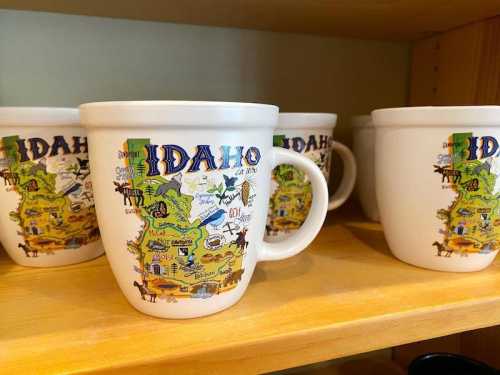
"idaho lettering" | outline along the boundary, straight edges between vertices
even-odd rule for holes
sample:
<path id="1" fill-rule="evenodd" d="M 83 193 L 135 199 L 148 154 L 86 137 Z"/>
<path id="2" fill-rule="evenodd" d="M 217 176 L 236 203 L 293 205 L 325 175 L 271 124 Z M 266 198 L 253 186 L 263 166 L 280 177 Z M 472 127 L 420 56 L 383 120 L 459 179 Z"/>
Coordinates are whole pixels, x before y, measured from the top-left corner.
<path id="1" fill-rule="evenodd" d="M 481 159 L 493 156 L 498 156 L 497 152 L 499 147 L 499 144 L 495 137 L 489 136 L 484 136 L 482 137 L 469 137 L 469 145 L 468 149 L 469 153 L 468 160 L 474 160 Z"/>
<path id="2" fill-rule="evenodd" d="M 287 138 L 285 135 L 274 135 L 273 140 L 273 145 L 278 147 L 282 147 L 288 149 L 292 148 L 295 151 L 300 153 L 304 151 L 304 152 L 308 152 L 312 150 L 325 149 L 329 146 L 328 145 L 329 137 L 325 135 L 319 135 L 319 137 L 315 135 L 310 135 L 307 140 L 307 141 L 300 137 Z"/>
<path id="3" fill-rule="evenodd" d="M 18 152 L 20 156 L 20 162 L 24 162 L 30 160 L 36 160 L 46 156 L 55 156 L 59 154 L 61 149 L 62 154 L 75 154 L 86 153 L 88 152 L 87 137 L 72 136 L 71 147 L 64 137 L 64 136 L 59 135 L 53 137 L 52 144 L 41 138 L 17 139 Z"/>
<path id="4" fill-rule="evenodd" d="M 185 149 L 177 145 L 171 144 L 165 145 L 145 144 L 146 154 L 146 162 L 148 165 L 148 171 L 147 176 L 155 176 L 160 175 L 160 163 L 164 165 L 164 175 L 177 173 L 183 170 L 187 167 L 189 172 L 197 172 L 202 168 L 207 171 L 219 169 L 221 170 L 225 169 L 242 167 L 243 160 L 247 166 L 256 166 L 259 162 L 261 158 L 260 150 L 256 147 L 250 147 L 245 151 L 243 146 L 232 146 L 224 145 L 220 147 L 220 154 L 217 161 L 209 145 L 197 145 L 194 155 L 190 156 Z"/>

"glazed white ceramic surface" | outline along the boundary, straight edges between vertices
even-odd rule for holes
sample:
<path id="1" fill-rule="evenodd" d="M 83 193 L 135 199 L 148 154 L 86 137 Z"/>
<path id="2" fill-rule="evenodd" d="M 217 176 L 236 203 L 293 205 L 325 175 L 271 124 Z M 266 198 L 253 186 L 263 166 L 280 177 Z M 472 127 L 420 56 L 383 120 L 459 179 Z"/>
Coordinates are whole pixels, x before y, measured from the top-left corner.
<path id="1" fill-rule="evenodd" d="M 114 274 L 123 293 L 133 306 L 144 313 L 163 318 L 188 318 L 206 315 L 225 309 L 238 301 L 245 291 L 258 261 L 283 259 L 301 252 L 314 238 L 319 231 L 326 215 L 328 200 L 327 185 L 321 172 L 313 162 L 298 154 L 272 146 L 272 133 L 277 123 L 278 108 L 270 105 L 214 102 L 153 101 L 149 102 L 118 102 L 85 104 L 80 107 L 82 120 L 88 131 L 97 211 L 106 252 Z M 315 196 L 308 220 L 296 235 L 282 242 L 270 244 L 263 241 L 268 203 L 272 168 L 281 163 L 293 164 L 310 174 Z"/>
<path id="2" fill-rule="evenodd" d="M 356 177 L 356 163 L 352 152 L 342 143 L 333 141 L 333 131 L 336 125 L 337 115 L 329 113 L 280 113 L 278 125 L 274 132 L 274 145 L 288 149 L 310 158 L 321 170 L 327 182 L 332 169 L 331 156 L 334 151 L 340 156 L 344 166 L 342 179 L 338 188 L 331 196 L 328 209 L 332 210 L 342 205 L 349 197 L 353 189 Z M 273 171 L 270 206 L 266 229 L 266 239 L 273 241 L 285 238 L 294 232 L 300 227 L 307 216 L 312 195 L 308 175 L 288 166 L 280 166 Z"/>
<path id="3" fill-rule="evenodd" d="M 479 106 L 475 107 L 423 107 L 384 109 L 371 112 L 376 130 L 376 190 L 378 205 L 387 241 L 394 255 L 407 263 L 435 270 L 460 272 L 477 271 L 485 268 L 495 259 L 500 243 L 499 197 L 500 191 L 500 169 L 498 144 L 500 137 L 500 106 Z"/>
<path id="4" fill-rule="evenodd" d="M 78 110 L 73 108 L 9 107 L 0 107 L 0 140 L 1 144 L 0 157 L 0 199 L 2 203 L 0 207 L 0 241 L 11 258 L 20 265 L 38 267 L 46 267 L 66 265 L 88 260 L 103 254 L 95 213 L 90 172 L 88 165 L 88 160 L 85 130 L 80 126 Z"/>
<path id="5" fill-rule="evenodd" d="M 356 159 L 358 170 L 356 185 L 356 194 L 361 204 L 364 213 L 371 221 L 380 221 L 375 192 L 375 129 L 371 120 L 371 116 L 366 115 L 364 116 L 356 116 L 352 118 L 353 142 L 353 151 Z"/>

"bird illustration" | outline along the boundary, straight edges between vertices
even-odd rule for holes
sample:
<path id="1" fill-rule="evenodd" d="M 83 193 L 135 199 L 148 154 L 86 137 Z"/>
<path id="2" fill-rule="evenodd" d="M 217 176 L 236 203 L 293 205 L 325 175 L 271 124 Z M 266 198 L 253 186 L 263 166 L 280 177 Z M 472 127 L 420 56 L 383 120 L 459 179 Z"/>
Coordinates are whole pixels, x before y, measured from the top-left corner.
<path id="1" fill-rule="evenodd" d="M 203 220 L 198 226 L 198 228 L 200 228 L 209 224 L 213 226 L 217 226 L 221 224 L 224 220 L 226 211 L 222 209 L 219 209 L 213 213 Z"/>
<path id="2" fill-rule="evenodd" d="M 234 187 L 236 180 L 237 182 L 237 177 L 229 177 L 225 175 L 223 175 L 224 180 L 225 182 L 226 188 L 229 188 Z"/>

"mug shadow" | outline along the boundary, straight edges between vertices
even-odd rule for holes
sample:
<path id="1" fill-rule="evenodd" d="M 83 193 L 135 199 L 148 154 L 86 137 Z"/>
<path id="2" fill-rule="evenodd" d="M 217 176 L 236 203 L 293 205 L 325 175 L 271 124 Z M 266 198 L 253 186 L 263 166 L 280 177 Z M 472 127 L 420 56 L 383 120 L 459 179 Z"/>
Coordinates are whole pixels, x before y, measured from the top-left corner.
<path id="1" fill-rule="evenodd" d="M 365 301 L 352 299 L 367 290 L 378 290 L 396 285 L 400 288 L 417 283 L 433 281 L 445 283 L 449 279 L 463 276 L 419 269 L 401 262 L 392 256 L 385 240 L 380 224 L 363 222 L 359 218 L 339 220 L 336 215 L 330 215 L 322 230 L 322 234 L 301 254 L 279 262 L 266 262 L 257 264 L 249 285 L 240 301 L 228 309 L 210 316 L 187 320 L 170 320 L 151 317 L 135 310 L 128 302 L 119 288 L 105 257 L 75 265 L 50 269 L 22 268 L 14 264 L 3 253 L 0 257 L 0 276 L 12 279 L 8 282 L 12 290 L 6 290 L 5 300 L 0 300 L 0 322 L 10 329 L 6 340 L 61 332 L 65 330 L 80 331 L 82 335 L 90 335 L 101 330 L 119 332 L 132 326 L 136 329 L 169 331 L 172 335 L 180 332 L 188 325 L 219 327 L 223 336 L 224 327 L 238 320 L 241 330 L 251 335 L 259 324 L 266 325 L 265 319 L 261 322 L 263 314 L 280 314 L 303 305 L 305 310 L 310 303 L 331 305 L 338 303 L 341 309 L 345 299 L 360 304 L 360 309 Z M 33 318 L 33 308 L 44 319 L 38 323 Z"/>
<path id="2" fill-rule="evenodd" d="M 305 306 L 311 301 L 320 301 L 325 297 L 325 302 L 338 301 L 340 308 L 344 297 L 351 301 L 354 295 L 371 295 L 369 289 L 376 295 L 382 289 L 390 290 L 395 286 L 398 290 L 419 284 L 430 283 L 446 283 L 452 279 L 465 280 L 468 275 L 460 274 L 453 274 L 419 268 L 403 262 L 393 256 L 387 244 L 381 224 L 360 219 L 359 213 L 348 218 L 334 214 L 330 214 L 322 230 L 322 234 L 302 253 L 292 258 L 283 261 L 258 264 L 246 294 L 238 304 L 226 313 L 231 315 L 244 314 L 258 315 L 269 311 L 285 309 L 290 305 L 296 306 L 296 301 L 302 301 Z M 363 300 L 352 302 L 359 303 L 362 310 Z"/>
<path id="3" fill-rule="evenodd" d="M 13 260 L 11 260 L 6 251 L 1 247 L 0 248 L 0 277 L 1 277 L 15 271 L 18 266 L 15 264 Z"/>
<path id="4" fill-rule="evenodd" d="M 148 317 L 138 312 L 128 303 L 117 284 L 105 256 L 101 256 L 93 260 L 73 265 L 50 268 L 35 268 L 18 266 L 8 258 L 4 263 L 3 257 L 0 263 L 1 277 L 12 278 L 8 281 L 10 290 L 6 290 L 5 300 L 0 301 L 0 320 L 5 327 L 10 327 L 7 339 L 14 339 L 60 332 L 70 329 L 75 330 L 97 329 L 105 324 L 106 328 L 119 327 Z M 44 317 L 40 322 L 33 321 L 33 315 L 38 315 Z M 15 306 L 12 302 L 15 297 Z"/>
<path id="5" fill-rule="evenodd" d="M 305 253 L 298 257 L 296 256 L 288 259 L 279 261 L 273 264 L 273 272 L 268 272 L 259 264 L 257 264 L 254 273 L 250 282 L 252 284 L 256 284 L 266 282 L 276 282 L 290 280 L 294 280 L 310 272 L 313 265 L 312 259 L 310 255 Z"/>
<path id="6" fill-rule="evenodd" d="M 361 226 L 357 223 L 350 223 L 344 224 L 350 231 L 355 238 L 374 251 L 378 252 L 383 255 L 391 258 L 396 259 L 392 254 L 390 249 L 385 239 L 385 236 L 382 228 L 368 228 Z"/>
<path id="7" fill-rule="evenodd" d="M 13 278 L 15 286 L 0 304 L 0 321 L 10 327 L 7 339 L 18 339 L 66 331 L 69 326 L 72 331 L 88 332 L 98 330 L 100 326 L 106 329 L 120 331 L 131 325 L 143 325 L 146 330 L 152 325 L 161 324 L 162 329 L 174 329 L 192 323 L 193 319 L 183 320 L 171 320 L 152 317 L 138 311 L 129 303 L 119 288 L 105 256 L 90 261 L 68 266 L 49 268 L 33 268 L 16 265 L 6 254 L 0 254 L 0 275 Z M 310 271 L 312 264 L 310 256 L 306 254 L 298 261 L 297 256 L 281 262 L 275 262 L 274 272 L 267 272 L 257 265 L 250 284 L 266 284 L 290 280 L 294 282 L 299 281 L 302 276 Z M 226 320 L 225 316 L 232 308 L 210 316 L 194 319 L 198 322 L 217 320 Z M 36 314 L 52 317 L 43 320 L 43 324 L 33 324 L 33 309 L 38 309 Z M 15 308 L 9 303 L 14 295 L 24 297 L 17 300 Z M 43 283 L 36 282 L 43 279 Z"/>

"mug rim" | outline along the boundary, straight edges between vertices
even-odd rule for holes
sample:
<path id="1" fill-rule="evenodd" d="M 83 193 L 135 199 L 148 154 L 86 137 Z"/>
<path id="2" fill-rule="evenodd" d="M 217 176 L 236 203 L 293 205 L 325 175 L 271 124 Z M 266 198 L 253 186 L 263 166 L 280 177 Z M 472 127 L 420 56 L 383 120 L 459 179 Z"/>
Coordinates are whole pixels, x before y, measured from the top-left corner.
<path id="1" fill-rule="evenodd" d="M 371 114 L 375 128 L 388 127 L 471 127 L 500 126 L 500 106 L 492 105 L 486 105 L 484 106 L 437 106 L 407 107 L 391 108 L 374 110 Z"/>
<path id="2" fill-rule="evenodd" d="M 80 120 L 78 108 L 66 107 L 34 107 L 12 106 L 6 106 L 4 107 L 0 107 L 0 127 L 18 126 L 29 127 L 44 127 L 60 126 L 69 127 L 80 127 Z"/>
<path id="3" fill-rule="evenodd" d="M 151 101 L 115 101 L 86 103 L 79 106 L 82 125 L 86 127 L 93 128 L 112 127 L 110 128 L 131 127 L 139 128 L 148 127 L 188 126 L 195 127 L 261 127 L 272 128 L 276 126 L 279 109 L 276 105 L 255 103 L 237 102 L 201 101 L 155 100 Z"/>
<path id="4" fill-rule="evenodd" d="M 315 112 L 281 112 L 279 116 L 277 129 L 307 129 L 318 128 L 335 129 L 337 118 L 337 114 L 333 113 Z"/>

